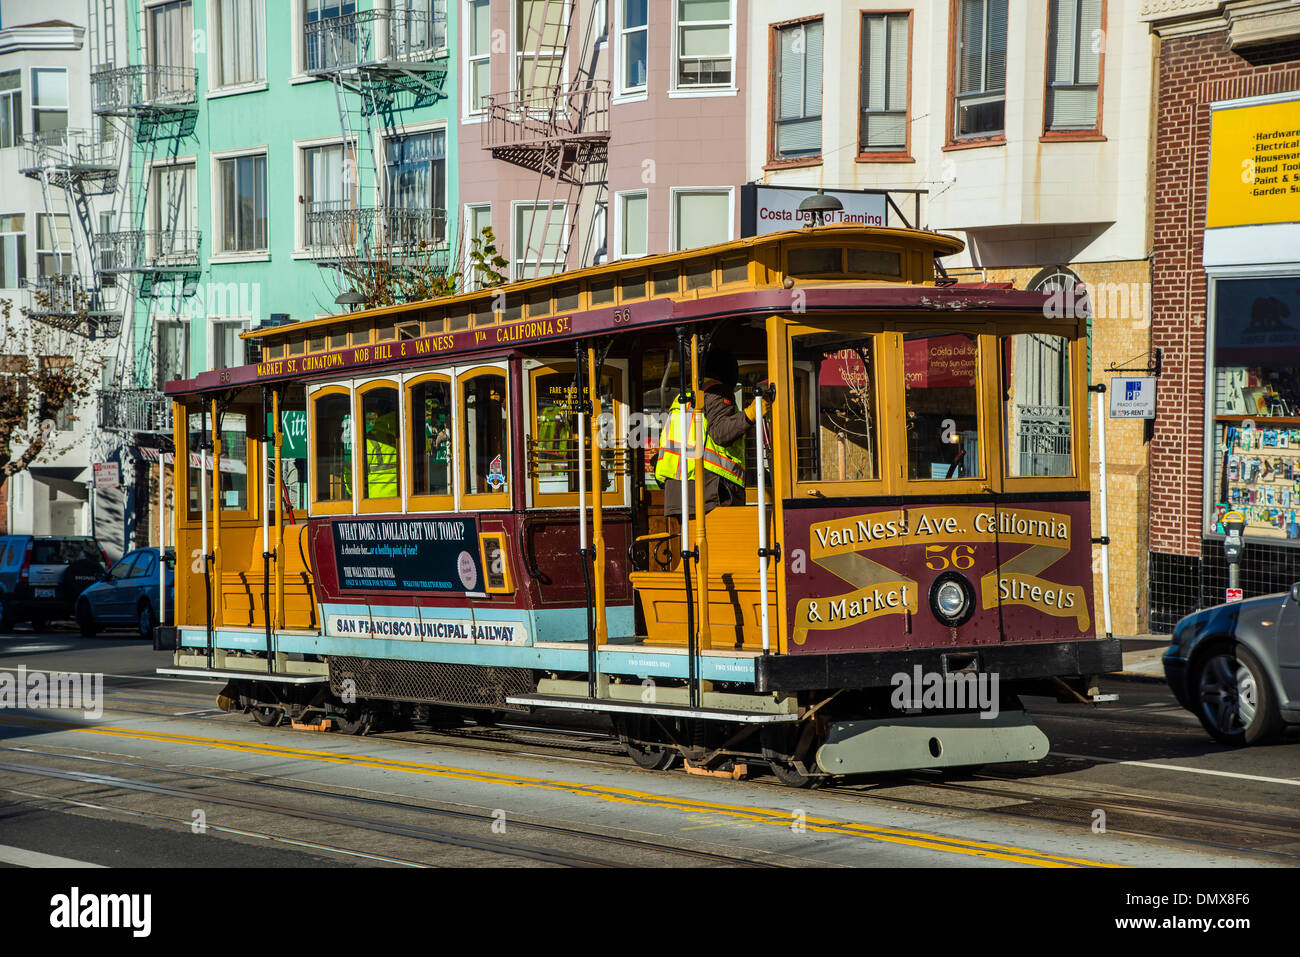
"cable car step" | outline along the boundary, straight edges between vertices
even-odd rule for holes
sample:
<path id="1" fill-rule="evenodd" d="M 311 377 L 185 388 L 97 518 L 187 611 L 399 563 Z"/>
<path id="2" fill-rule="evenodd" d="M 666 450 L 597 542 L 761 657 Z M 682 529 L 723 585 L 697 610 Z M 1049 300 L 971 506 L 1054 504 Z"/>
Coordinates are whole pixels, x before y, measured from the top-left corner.
<path id="1" fill-rule="evenodd" d="M 797 722 L 800 716 L 794 713 L 762 712 L 707 708 L 692 708 L 680 705 L 667 705 L 550 695 L 521 695 L 508 697 L 506 701 L 510 704 L 608 713 L 653 715 L 663 717 L 686 718 L 747 723 L 774 723 Z"/>
<path id="2" fill-rule="evenodd" d="M 299 685 L 328 683 L 328 675 L 294 675 L 261 671 L 220 670 L 197 668 L 156 668 L 156 674 L 170 676 L 181 676 L 230 680 L 235 679 Z"/>
<path id="3" fill-rule="evenodd" d="M 882 719 L 839 721 L 832 724 L 827 741 L 817 750 L 816 763 L 820 769 L 830 774 L 841 775 L 1039 760 L 1047 756 L 1050 744 L 1043 732 L 1034 725 L 1027 711 L 1003 712 L 992 718 L 982 718 L 978 713 L 902 716 Z"/>

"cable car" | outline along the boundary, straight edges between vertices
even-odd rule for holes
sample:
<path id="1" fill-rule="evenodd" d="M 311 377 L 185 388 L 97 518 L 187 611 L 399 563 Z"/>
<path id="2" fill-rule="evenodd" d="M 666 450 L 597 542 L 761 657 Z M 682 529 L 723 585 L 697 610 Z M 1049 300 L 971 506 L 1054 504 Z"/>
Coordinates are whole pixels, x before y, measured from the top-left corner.
<path id="1" fill-rule="evenodd" d="M 817 225 L 522 281 L 430 301 L 322 318 L 245 333 L 260 361 L 172 384 L 180 502 L 175 627 L 158 631 L 176 672 L 228 678 L 222 701 L 271 725 L 290 717 L 359 732 L 386 719 L 428 720 L 433 713 L 604 713 L 640 766 L 714 769 L 763 763 L 792 786 L 827 776 L 1040 759 L 1049 745 L 1019 701 L 1027 693 L 1085 702 L 1097 696 L 1097 676 L 1120 667 L 1119 642 L 1097 634 L 1093 611 L 1088 451 L 1086 318 L 1058 315 L 1044 293 L 946 280 L 939 259 L 962 250 L 960 240 L 914 229 Z"/>

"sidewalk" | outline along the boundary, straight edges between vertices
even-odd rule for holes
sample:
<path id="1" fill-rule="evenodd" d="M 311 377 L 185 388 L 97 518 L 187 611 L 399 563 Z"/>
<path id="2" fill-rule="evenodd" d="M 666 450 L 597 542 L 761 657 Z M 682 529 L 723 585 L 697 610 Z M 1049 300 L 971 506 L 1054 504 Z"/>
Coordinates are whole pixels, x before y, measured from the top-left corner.
<path id="1" fill-rule="evenodd" d="M 1171 636 L 1146 634 L 1134 636 L 1115 636 L 1121 640 L 1123 652 L 1123 665 L 1120 671 L 1113 673 L 1109 676 L 1131 680 L 1153 681 L 1163 683 L 1165 679 L 1161 658 L 1171 642 Z"/>

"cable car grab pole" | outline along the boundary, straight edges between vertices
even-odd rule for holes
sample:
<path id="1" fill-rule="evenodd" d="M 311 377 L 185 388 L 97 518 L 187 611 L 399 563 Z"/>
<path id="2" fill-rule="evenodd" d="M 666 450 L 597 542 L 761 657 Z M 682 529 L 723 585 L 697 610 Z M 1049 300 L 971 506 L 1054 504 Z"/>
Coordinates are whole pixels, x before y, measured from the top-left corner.
<path id="1" fill-rule="evenodd" d="M 261 399 L 262 442 L 260 442 L 261 464 L 258 495 L 262 516 L 263 571 L 264 583 L 263 591 L 266 651 L 268 673 L 273 672 L 272 629 L 270 596 L 271 587 L 270 563 L 272 555 L 270 548 L 269 521 L 270 504 L 267 500 L 268 459 L 267 400 L 267 387 L 263 385 Z"/>
<path id="2" fill-rule="evenodd" d="M 757 436 L 756 449 L 759 561 L 760 615 L 761 644 L 763 653 L 767 654 L 770 650 L 768 600 L 768 565 L 769 553 L 767 531 L 765 465 L 767 456 L 766 433 L 764 426 L 764 404 L 765 391 L 761 385 L 755 385 L 755 419 Z"/>
<path id="3" fill-rule="evenodd" d="M 575 397 L 577 417 L 577 447 L 578 497 L 580 548 L 579 553 L 583 571 L 586 599 L 588 655 L 588 696 L 595 699 L 597 690 L 597 657 L 591 569 L 588 563 L 588 545 L 586 511 L 585 419 L 587 406 L 584 376 L 584 345 L 580 340 L 575 342 Z"/>
<path id="4" fill-rule="evenodd" d="M 205 589 L 205 626 L 208 663 L 212 668 L 213 646 L 211 577 L 209 565 L 209 553 L 206 476 L 208 441 L 207 421 L 208 411 L 206 403 L 201 405 L 200 466 L 199 496 L 201 516 L 201 548 Z"/>
<path id="5" fill-rule="evenodd" d="M 689 705 L 698 708 L 699 696 L 696 668 L 696 645 L 694 603 L 695 599 L 689 561 L 698 554 L 691 549 L 689 533 L 689 503 L 688 492 L 689 478 L 688 459 L 689 429 L 692 416 L 692 407 L 695 397 L 691 391 L 688 378 L 685 327 L 677 327 L 680 392 L 680 414 L 678 428 L 680 471 L 680 491 L 681 562 L 685 580 L 685 592 L 687 619 Z"/>

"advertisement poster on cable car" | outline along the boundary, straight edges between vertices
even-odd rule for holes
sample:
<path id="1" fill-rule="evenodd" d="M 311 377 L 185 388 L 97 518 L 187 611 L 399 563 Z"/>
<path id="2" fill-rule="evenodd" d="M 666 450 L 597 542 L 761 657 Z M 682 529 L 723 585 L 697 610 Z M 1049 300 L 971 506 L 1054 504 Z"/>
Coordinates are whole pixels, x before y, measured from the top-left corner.
<path id="1" fill-rule="evenodd" d="M 477 522 L 471 518 L 449 519 L 389 519 L 337 521 L 332 524 L 336 564 L 340 589 L 379 592 L 390 590 L 468 593 L 484 591 L 484 580 L 479 556 Z"/>

